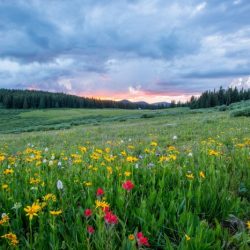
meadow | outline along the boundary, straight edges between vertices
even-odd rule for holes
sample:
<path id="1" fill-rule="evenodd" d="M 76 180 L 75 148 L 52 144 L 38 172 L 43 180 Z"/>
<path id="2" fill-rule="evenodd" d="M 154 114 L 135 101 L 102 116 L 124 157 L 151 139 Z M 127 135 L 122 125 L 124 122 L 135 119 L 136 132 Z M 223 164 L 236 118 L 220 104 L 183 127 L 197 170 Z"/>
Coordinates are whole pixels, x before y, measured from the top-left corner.
<path id="1" fill-rule="evenodd" d="M 234 116 L 230 108 L 222 112 L 219 108 L 191 110 L 185 107 L 159 110 L 86 110 L 82 109 L 22 110 L 0 110 L 0 249 L 125 249 L 191 249 L 195 250 L 218 249 L 249 249 L 250 239 L 250 118 L 246 116 Z"/>

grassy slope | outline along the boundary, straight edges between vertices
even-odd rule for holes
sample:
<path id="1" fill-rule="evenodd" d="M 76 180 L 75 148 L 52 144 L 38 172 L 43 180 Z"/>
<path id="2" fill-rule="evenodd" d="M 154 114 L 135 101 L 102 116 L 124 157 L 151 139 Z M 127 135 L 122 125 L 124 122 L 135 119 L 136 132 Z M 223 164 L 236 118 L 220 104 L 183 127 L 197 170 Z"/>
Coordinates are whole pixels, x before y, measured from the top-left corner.
<path id="1" fill-rule="evenodd" d="M 49 121 L 53 120 L 52 126 L 59 123 L 63 120 L 68 119 L 72 122 L 75 119 L 92 116 L 94 121 L 98 115 L 98 117 L 102 116 L 111 120 L 101 120 L 93 126 L 94 122 L 87 124 L 78 126 L 74 126 L 69 130 L 43 131 L 15 134 L 0 134 L 0 140 L 7 143 L 15 148 L 17 146 L 25 146 L 29 143 L 35 143 L 42 146 L 49 146 L 51 145 L 61 147 L 64 141 L 68 145 L 80 144 L 89 140 L 93 141 L 97 144 L 104 144 L 108 140 L 130 138 L 141 141 L 154 139 L 158 139 L 161 143 L 170 143 L 172 137 L 177 134 L 180 138 L 177 142 L 183 145 L 192 145 L 201 140 L 210 137 L 220 136 L 225 140 L 234 137 L 243 137 L 248 135 L 250 130 L 249 125 L 249 118 L 243 117 L 231 118 L 228 112 L 219 112 L 212 110 L 188 110 L 183 107 L 178 109 L 172 109 L 157 111 L 147 111 L 137 110 L 133 111 L 125 110 L 59 110 L 34 111 L 28 112 L 21 112 L 17 114 L 18 118 L 18 123 L 13 123 L 11 116 L 8 123 L 1 120 L 0 125 L 1 130 L 8 127 L 8 131 L 15 129 L 21 129 L 25 127 L 28 119 L 44 124 Z M 141 118 L 141 114 L 155 114 L 155 117 L 148 119 Z M 120 121 L 113 121 L 118 117 L 127 118 Z M 16 115 L 17 111 L 12 111 Z"/>
<path id="2" fill-rule="evenodd" d="M 15 133 L 36 131 L 40 131 L 62 129 L 67 129 L 71 127 L 76 125 L 89 124 L 97 124 L 101 122 L 124 121 L 128 120 L 141 118 L 143 116 L 162 116 L 170 114 L 174 114 L 177 112 L 185 112 L 186 109 L 164 110 L 131 110 L 109 109 L 60 109 L 38 110 L 12 110 L 0 109 L 0 115 L 1 119 L 0 124 L 0 133 Z"/>
<path id="3" fill-rule="evenodd" d="M 140 116 L 141 114 L 151 112 L 149 111 L 143 111 L 136 110 L 102 109 L 98 110 L 88 109 L 59 109 L 37 110 L 12 110 L 0 109 L 0 115 L 1 119 L 0 124 L 0 133 L 5 133 L 18 132 L 38 130 L 47 130 L 54 129 L 56 125 L 58 129 L 68 128 L 72 125 L 86 124 L 98 122 L 114 118 L 121 118 L 126 119 L 127 116 L 131 118 Z"/>

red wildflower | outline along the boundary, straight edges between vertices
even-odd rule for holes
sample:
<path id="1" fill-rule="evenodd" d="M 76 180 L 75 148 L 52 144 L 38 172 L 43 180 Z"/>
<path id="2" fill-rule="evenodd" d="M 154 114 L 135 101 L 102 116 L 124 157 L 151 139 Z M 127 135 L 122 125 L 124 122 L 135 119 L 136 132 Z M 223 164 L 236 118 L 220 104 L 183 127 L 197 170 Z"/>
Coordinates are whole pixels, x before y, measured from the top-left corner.
<path id="1" fill-rule="evenodd" d="M 105 222 L 108 224 L 113 224 L 113 225 L 118 223 L 118 217 L 110 211 L 111 212 L 106 212 L 105 216 L 104 217 Z"/>
<path id="2" fill-rule="evenodd" d="M 97 196 L 101 196 L 104 195 L 104 190 L 102 188 L 98 188 L 96 194 Z"/>
<path id="3" fill-rule="evenodd" d="M 92 214 L 92 210 L 90 209 L 86 209 L 84 212 L 84 216 L 87 218 L 91 216 Z"/>
<path id="4" fill-rule="evenodd" d="M 139 246 L 148 246 L 149 248 L 150 245 L 148 241 L 148 239 L 146 236 L 145 238 L 142 232 L 138 232 L 137 235 L 137 242 Z"/>
<path id="5" fill-rule="evenodd" d="M 109 207 L 105 207 L 102 209 L 105 214 L 110 211 L 110 208 Z"/>
<path id="6" fill-rule="evenodd" d="M 137 238 L 139 238 L 143 237 L 143 233 L 142 232 L 138 232 L 137 234 Z"/>
<path id="7" fill-rule="evenodd" d="M 87 230 L 89 234 L 93 234 L 95 231 L 95 230 L 92 226 L 88 225 L 87 228 Z"/>
<path id="8" fill-rule="evenodd" d="M 122 184 L 122 186 L 125 190 L 129 191 L 133 189 L 134 188 L 134 184 L 129 180 L 128 180 Z"/>

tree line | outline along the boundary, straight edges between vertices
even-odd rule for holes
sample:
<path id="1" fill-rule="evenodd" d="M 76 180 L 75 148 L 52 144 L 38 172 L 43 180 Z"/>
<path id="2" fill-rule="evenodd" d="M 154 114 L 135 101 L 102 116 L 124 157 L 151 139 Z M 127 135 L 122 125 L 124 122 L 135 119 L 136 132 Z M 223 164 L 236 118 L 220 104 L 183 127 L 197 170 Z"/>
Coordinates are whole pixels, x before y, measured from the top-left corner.
<path id="1" fill-rule="evenodd" d="M 139 109 L 137 108 L 147 109 L 164 108 L 160 105 L 153 105 L 145 103 L 135 103 L 127 101 L 122 101 L 102 100 L 94 98 L 90 98 L 82 97 L 61 93 L 54 93 L 42 91 L 30 90 L 20 90 L 0 89 L 0 103 L 2 107 L 10 109 L 35 109 L 58 108 L 110 108 L 133 109 Z"/>
<path id="2" fill-rule="evenodd" d="M 0 106 L 10 109 L 35 109 L 58 108 L 109 108 L 132 109 L 157 109 L 169 107 L 171 108 L 188 106 L 192 109 L 202 108 L 206 108 L 224 105 L 229 105 L 232 103 L 250 99 L 250 89 L 241 89 L 233 88 L 223 89 L 221 86 L 219 90 L 207 91 L 203 92 L 199 97 L 192 96 L 188 102 L 184 103 L 172 101 L 169 105 L 159 103 L 157 104 L 150 104 L 143 102 L 116 101 L 108 100 L 104 100 L 93 98 L 82 97 L 61 93 L 53 93 L 44 91 L 30 90 L 22 90 L 0 89 Z"/>
<path id="3" fill-rule="evenodd" d="M 223 89 L 221 86 L 217 92 L 216 90 L 210 91 L 206 91 L 202 93 L 199 97 L 196 97 L 192 96 L 190 100 L 186 104 L 192 109 L 202 108 L 206 108 L 224 105 L 229 105 L 232 103 L 238 102 L 244 100 L 249 100 L 250 98 L 250 89 L 241 89 L 233 88 Z"/>

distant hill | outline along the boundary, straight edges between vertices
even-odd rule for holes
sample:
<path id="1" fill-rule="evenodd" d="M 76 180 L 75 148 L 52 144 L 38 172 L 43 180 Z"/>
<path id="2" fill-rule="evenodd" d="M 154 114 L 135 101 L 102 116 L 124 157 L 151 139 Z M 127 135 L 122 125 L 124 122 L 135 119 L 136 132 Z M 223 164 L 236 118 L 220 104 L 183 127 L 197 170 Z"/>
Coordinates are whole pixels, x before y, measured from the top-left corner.
<path id="1" fill-rule="evenodd" d="M 149 105 L 159 108 L 161 107 L 161 108 L 165 107 L 164 108 L 170 107 L 171 103 L 167 102 L 159 102 L 150 104 L 144 101 L 131 102 L 131 101 L 125 99 L 118 102 L 120 102 L 126 104 L 131 104 L 131 103 L 141 106 L 141 107 Z"/>
<path id="2" fill-rule="evenodd" d="M 161 107 L 165 107 L 164 108 L 170 107 L 171 103 L 167 102 L 158 102 L 156 103 L 151 104 L 154 105 Z"/>
<path id="3" fill-rule="evenodd" d="M 128 100 L 125 99 L 118 102 L 129 105 L 134 104 L 141 108 L 145 107 L 150 106 L 154 107 L 154 104 L 148 104 L 147 102 L 143 101 L 132 102 Z"/>

